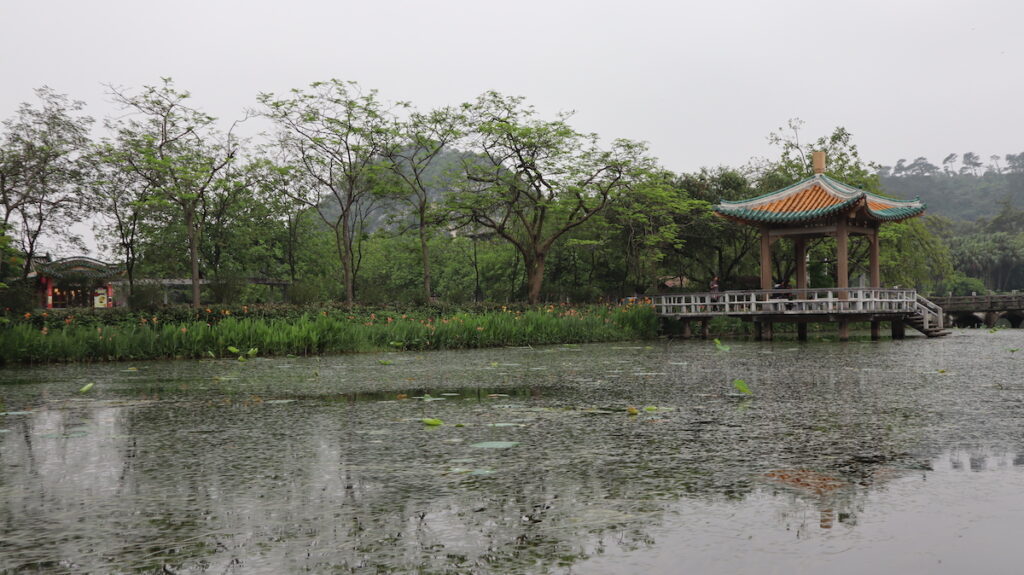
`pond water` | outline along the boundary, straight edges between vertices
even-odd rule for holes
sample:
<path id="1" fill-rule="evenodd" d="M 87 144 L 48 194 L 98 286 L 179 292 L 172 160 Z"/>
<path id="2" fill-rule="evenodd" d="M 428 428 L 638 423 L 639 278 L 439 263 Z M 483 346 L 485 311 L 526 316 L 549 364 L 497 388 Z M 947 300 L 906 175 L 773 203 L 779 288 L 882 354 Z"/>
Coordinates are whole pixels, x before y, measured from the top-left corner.
<path id="1" fill-rule="evenodd" d="M 1024 330 L 961 330 L 946 338 L 872 342 L 727 342 L 727 351 L 705 340 L 408 354 L 8 368 L 0 374 L 0 573 L 625 573 L 906 573 L 1019 572 L 1016 536 L 1024 516 L 1024 349 Z M 735 379 L 745 380 L 751 395 L 738 392 Z"/>

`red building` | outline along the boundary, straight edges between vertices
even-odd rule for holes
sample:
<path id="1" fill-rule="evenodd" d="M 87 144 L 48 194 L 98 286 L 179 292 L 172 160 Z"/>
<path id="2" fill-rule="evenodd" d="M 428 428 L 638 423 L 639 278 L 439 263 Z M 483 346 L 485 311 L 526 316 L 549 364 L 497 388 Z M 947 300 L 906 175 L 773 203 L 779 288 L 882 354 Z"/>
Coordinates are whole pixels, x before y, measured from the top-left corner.
<path id="1" fill-rule="evenodd" d="M 71 257 L 54 261 L 38 260 L 33 262 L 32 271 L 28 276 L 37 278 L 41 306 L 47 308 L 85 307 L 113 307 L 114 290 L 111 282 L 123 274 L 123 268 L 117 264 L 110 264 L 87 257 Z"/>

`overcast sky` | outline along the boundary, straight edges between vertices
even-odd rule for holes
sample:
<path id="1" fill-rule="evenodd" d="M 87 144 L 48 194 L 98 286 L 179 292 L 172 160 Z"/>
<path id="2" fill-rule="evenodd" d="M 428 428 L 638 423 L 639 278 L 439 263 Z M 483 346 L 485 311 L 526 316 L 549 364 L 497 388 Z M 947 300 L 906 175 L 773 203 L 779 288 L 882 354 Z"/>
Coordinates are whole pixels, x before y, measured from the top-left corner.
<path id="1" fill-rule="evenodd" d="M 864 159 L 888 164 L 923 154 L 936 164 L 948 153 L 973 151 L 984 157 L 1024 151 L 1024 3 L 1019 0 L 859 0 L 543 1 L 436 0 L 432 1 L 196 0 L 1 0 L 0 5 L 0 117 L 11 117 L 20 102 L 34 100 L 33 88 L 46 85 L 89 103 L 89 112 L 99 118 L 112 112 L 103 83 L 136 88 L 168 76 L 193 94 L 193 104 L 222 119 L 237 119 L 262 91 L 281 92 L 331 78 L 352 80 L 390 100 L 408 100 L 421 109 L 467 101 L 488 89 L 525 97 L 549 118 L 558 110 L 576 110 L 575 126 L 608 139 L 622 137 L 646 141 L 664 166 L 678 172 L 719 165 L 741 166 L 755 156 L 775 156 L 765 136 L 794 116 L 805 120 L 804 138 L 821 136 L 840 124 L 851 131 Z"/>

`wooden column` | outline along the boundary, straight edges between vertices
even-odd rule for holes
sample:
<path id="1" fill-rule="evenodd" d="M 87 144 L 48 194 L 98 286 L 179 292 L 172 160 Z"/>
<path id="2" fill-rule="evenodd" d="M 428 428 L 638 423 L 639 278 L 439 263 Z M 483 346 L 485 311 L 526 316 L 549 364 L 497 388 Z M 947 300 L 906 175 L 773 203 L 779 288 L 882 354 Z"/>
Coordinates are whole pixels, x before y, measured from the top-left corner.
<path id="1" fill-rule="evenodd" d="M 796 267 L 796 289 L 805 289 L 808 287 L 807 274 L 807 264 L 806 259 L 807 253 L 806 238 L 794 238 L 794 252 Z"/>
<path id="2" fill-rule="evenodd" d="M 709 326 L 709 319 L 702 319 L 700 323 L 700 329 L 701 335 L 700 337 L 705 340 L 708 339 L 710 333 Z"/>
<path id="3" fill-rule="evenodd" d="M 847 221 L 845 215 L 839 218 L 836 228 L 837 258 L 837 288 L 840 288 L 839 293 L 839 299 L 847 299 L 848 295 L 845 288 L 849 287 L 848 283 L 849 279 L 848 258 L 848 238 Z"/>
<path id="4" fill-rule="evenodd" d="M 837 250 L 837 276 L 838 300 L 847 300 L 849 296 L 847 289 L 849 285 L 848 254 L 848 235 L 846 214 L 842 214 L 837 222 L 836 230 Z M 847 341 L 849 337 L 848 321 L 842 318 L 838 323 L 838 337 L 840 341 Z"/>
<path id="5" fill-rule="evenodd" d="M 875 228 L 873 232 L 869 237 L 870 241 L 870 275 L 871 287 L 878 289 L 881 287 L 880 267 L 879 228 Z"/>
<path id="6" fill-rule="evenodd" d="M 798 341 L 807 341 L 808 337 L 807 332 L 807 322 L 798 322 L 797 325 L 797 331 Z"/>
<path id="7" fill-rule="evenodd" d="M 689 320 L 683 319 L 682 322 L 682 339 L 690 339 L 692 336 L 692 331 L 691 324 Z"/>
<path id="8" fill-rule="evenodd" d="M 879 251 L 879 229 L 875 228 L 869 237 L 870 245 L 869 257 L 870 279 L 870 284 L 872 288 L 879 289 L 881 287 Z M 874 319 L 871 323 L 871 339 L 874 341 L 880 339 L 880 334 L 881 322 Z"/>
<path id="9" fill-rule="evenodd" d="M 896 340 L 899 339 L 903 339 L 905 336 L 905 326 L 901 320 L 892 320 L 891 325 L 891 331 L 892 339 Z"/>
<path id="10" fill-rule="evenodd" d="M 761 290 L 770 290 L 773 286 L 771 270 L 771 243 L 770 230 L 767 226 L 761 227 L 761 244 L 760 248 L 761 270 Z"/>

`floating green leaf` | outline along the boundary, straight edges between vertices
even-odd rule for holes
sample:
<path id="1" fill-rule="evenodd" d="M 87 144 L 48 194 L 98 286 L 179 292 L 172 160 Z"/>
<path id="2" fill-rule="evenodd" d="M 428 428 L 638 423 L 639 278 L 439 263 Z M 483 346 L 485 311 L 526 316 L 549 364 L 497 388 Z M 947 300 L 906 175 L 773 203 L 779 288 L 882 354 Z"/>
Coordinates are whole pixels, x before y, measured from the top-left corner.
<path id="1" fill-rule="evenodd" d="M 92 382 L 85 385 L 81 388 L 80 387 L 79 393 L 85 393 L 89 391 L 93 388 L 94 384 Z"/>
<path id="2" fill-rule="evenodd" d="M 470 447 L 489 449 L 505 449 L 517 446 L 520 442 L 506 441 L 487 441 L 474 444 Z"/>
<path id="3" fill-rule="evenodd" d="M 650 412 L 654 412 L 658 411 L 659 408 L 656 406 L 646 406 L 643 411 Z"/>
<path id="4" fill-rule="evenodd" d="M 753 393 L 749 388 L 744 380 L 740 379 L 733 380 L 733 385 L 736 390 L 743 394 L 749 395 Z"/>
<path id="5" fill-rule="evenodd" d="M 227 348 L 226 348 L 229 352 L 233 354 L 237 354 L 241 352 L 240 351 L 239 349 L 233 346 L 227 346 Z"/>
<path id="6" fill-rule="evenodd" d="M 443 421 L 439 419 L 431 418 L 424 418 L 420 420 L 424 425 L 431 426 L 439 426 L 443 425 Z"/>
<path id="7" fill-rule="evenodd" d="M 722 345 L 721 341 L 717 338 L 713 340 L 716 348 L 719 351 L 726 352 L 730 351 L 731 347 L 723 344 Z"/>
<path id="8" fill-rule="evenodd" d="M 246 354 L 250 357 L 254 357 L 258 352 L 258 348 L 253 347 L 255 348 L 250 348 Z"/>
<path id="9" fill-rule="evenodd" d="M 379 359 L 378 362 L 381 365 L 392 365 L 394 361 L 383 359 Z"/>

